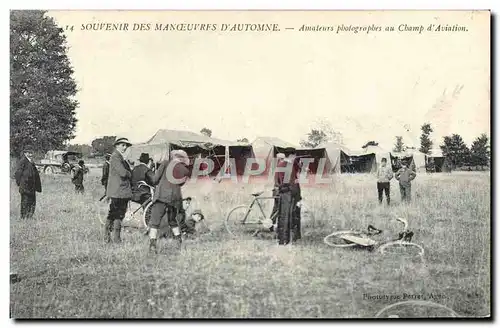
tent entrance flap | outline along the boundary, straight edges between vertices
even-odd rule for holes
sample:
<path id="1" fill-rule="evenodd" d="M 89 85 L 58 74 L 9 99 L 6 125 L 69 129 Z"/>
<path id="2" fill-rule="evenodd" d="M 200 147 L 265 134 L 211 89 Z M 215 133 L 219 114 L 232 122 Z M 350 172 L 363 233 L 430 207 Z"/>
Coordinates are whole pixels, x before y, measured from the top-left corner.
<path id="1" fill-rule="evenodd" d="M 349 156 L 346 164 L 342 165 L 342 173 L 369 173 L 373 172 L 376 167 L 376 158 L 375 154 L 369 154 L 367 155 L 353 156 Z"/>

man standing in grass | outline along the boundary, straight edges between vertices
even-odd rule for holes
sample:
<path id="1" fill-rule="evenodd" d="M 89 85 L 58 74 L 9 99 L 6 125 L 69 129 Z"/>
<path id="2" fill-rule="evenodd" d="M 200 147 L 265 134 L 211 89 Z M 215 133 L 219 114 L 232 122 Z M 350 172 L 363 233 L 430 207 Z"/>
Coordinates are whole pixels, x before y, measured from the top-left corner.
<path id="1" fill-rule="evenodd" d="M 84 188 L 83 184 L 84 176 L 84 162 L 83 160 L 79 160 L 78 164 L 73 168 L 72 172 L 73 176 L 72 177 L 72 181 L 75 186 L 75 191 L 78 193 L 84 193 Z"/>
<path id="2" fill-rule="evenodd" d="M 398 170 L 396 174 L 396 178 L 399 182 L 401 197 L 402 201 L 405 202 L 410 203 L 411 201 L 411 181 L 415 179 L 416 175 L 416 174 L 412 169 L 407 167 L 407 163 L 403 162 L 400 169 Z"/>
<path id="3" fill-rule="evenodd" d="M 381 164 L 377 172 L 377 184 L 378 196 L 379 204 L 382 204 L 383 198 L 384 191 L 386 196 L 387 205 L 390 205 L 390 180 L 394 177 L 392 167 L 387 165 L 387 159 L 382 157 Z"/>
<path id="4" fill-rule="evenodd" d="M 153 183 L 156 187 L 152 202 L 150 227 L 149 234 L 149 252 L 153 254 L 157 254 L 157 239 L 160 237 L 158 231 L 161 224 L 162 218 L 166 216 L 169 225 L 180 250 L 182 242 L 181 233 L 177 217 L 182 208 L 182 196 L 181 189 L 190 173 L 188 168 L 189 164 L 189 158 L 185 151 L 181 150 L 173 150 L 170 154 L 171 161 L 166 160 L 161 163 L 153 178 Z"/>
<path id="5" fill-rule="evenodd" d="M 15 178 L 21 197 L 21 218 L 32 218 L 34 214 L 36 205 L 36 192 L 42 192 L 42 188 L 39 173 L 33 161 L 33 151 L 31 147 L 25 147 L 17 168 L 15 174 Z"/>
<path id="6" fill-rule="evenodd" d="M 105 226 L 105 241 L 109 243 L 111 240 L 110 235 L 113 230 L 113 240 L 116 244 L 121 242 L 121 224 L 127 210 L 129 200 L 132 198 L 131 181 L 131 170 L 128 163 L 124 158 L 128 148 L 132 145 L 127 138 L 119 138 L 114 142 L 115 150 L 110 157 L 109 174 L 106 191 L 106 195 L 111 201 L 108 215 Z"/>

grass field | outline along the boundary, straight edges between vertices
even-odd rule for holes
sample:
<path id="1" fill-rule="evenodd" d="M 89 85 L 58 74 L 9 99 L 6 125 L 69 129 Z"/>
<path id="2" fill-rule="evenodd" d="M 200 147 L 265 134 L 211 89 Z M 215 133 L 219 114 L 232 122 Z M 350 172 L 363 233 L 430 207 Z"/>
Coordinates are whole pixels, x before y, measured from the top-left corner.
<path id="1" fill-rule="evenodd" d="M 419 175 L 413 184 L 413 203 L 408 206 L 401 205 L 397 183 L 392 183 L 393 206 L 378 206 L 374 177 L 367 175 L 342 175 L 328 188 L 303 188 L 303 197 L 314 216 L 303 218 L 303 239 L 290 247 L 278 247 L 272 239 L 233 239 L 223 230 L 223 219 L 229 208 L 251 200 L 249 193 L 265 187 L 261 185 L 234 185 L 223 183 L 213 186 L 187 185 L 183 194 L 195 197 L 206 214 L 211 233 L 186 242 L 186 248 L 176 252 L 168 241 L 164 243 L 162 253 L 155 257 L 147 256 L 147 239 L 138 232 L 124 233 L 122 245 L 107 245 L 103 242 L 96 204 L 103 191 L 97 174 L 87 177 L 85 195 L 75 195 L 68 176 L 42 176 L 43 193 L 39 194 L 35 219 L 27 221 L 19 219 L 19 196 L 15 183 L 11 183 L 10 253 L 12 266 L 20 276 L 20 281 L 11 285 L 11 316 L 15 318 L 370 318 L 386 306 L 400 300 L 415 299 L 419 296 L 447 306 L 463 317 L 487 316 L 490 311 L 490 174 L 478 173 Z M 388 255 L 363 250 L 331 248 L 323 243 L 323 237 L 337 229 L 363 229 L 370 223 L 385 231 L 397 233 L 400 227 L 395 217 L 405 217 L 415 234 L 413 241 L 424 246 L 426 252 L 423 258 Z M 387 295 L 388 299 L 378 299 L 376 295 Z"/>

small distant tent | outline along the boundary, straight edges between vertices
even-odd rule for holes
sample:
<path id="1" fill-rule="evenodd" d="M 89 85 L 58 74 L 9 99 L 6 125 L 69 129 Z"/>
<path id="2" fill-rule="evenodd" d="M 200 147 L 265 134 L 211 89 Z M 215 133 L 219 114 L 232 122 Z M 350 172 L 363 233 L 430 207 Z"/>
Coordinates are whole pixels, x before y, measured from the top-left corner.
<path id="1" fill-rule="evenodd" d="M 349 155 L 351 152 L 348 148 L 335 142 L 327 142 L 317 146 L 316 149 L 324 149 L 324 152 L 328 160 L 329 173 L 335 173 L 339 174 L 343 172 L 342 168 L 349 164 Z"/>
<path id="2" fill-rule="evenodd" d="M 432 149 L 430 150 L 430 154 L 426 156 L 426 161 L 430 172 L 442 172 L 449 171 L 448 163 L 446 161 L 441 149 L 437 148 L 436 149 Z"/>

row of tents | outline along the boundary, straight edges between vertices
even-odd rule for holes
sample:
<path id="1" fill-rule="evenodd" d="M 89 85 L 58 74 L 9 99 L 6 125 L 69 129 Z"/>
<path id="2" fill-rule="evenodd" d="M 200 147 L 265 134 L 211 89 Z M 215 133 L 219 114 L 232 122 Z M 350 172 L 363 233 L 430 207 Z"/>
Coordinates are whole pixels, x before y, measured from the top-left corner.
<path id="1" fill-rule="evenodd" d="M 275 137 L 259 137 L 250 143 L 242 143 L 214 138 L 188 131 L 171 130 L 161 129 L 144 143 L 136 144 L 131 147 L 130 159 L 135 160 L 139 158 L 141 153 L 148 153 L 157 163 L 167 159 L 171 150 L 178 149 L 185 150 L 191 159 L 200 158 L 210 158 L 215 165 L 211 175 L 219 174 L 221 169 L 228 173 L 234 169 L 238 175 L 243 175 L 249 158 L 257 158 L 265 160 L 266 168 L 261 174 L 267 174 L 272 162 L 278 153 L 286 153 L 295 152 L 297 156 L 313 158 L 313 162 L 309 164 L 309 172 L 314 175 L 319 170 L 326 174 L 339 173 L 368 173 L 376 171 L 382 158 L 386 158 L 392 165 L 394 169 L 398 168 L 398 163 L 402 160 L 408 161 L 417 172 L 426 172 L 426 164 L 430 157 L 416 150 L 412 150 L 400 153 L 385 150 L 378 146 L 371 146 L 358 150 L 352 150 L 333 142 L 322 144 L 314 148 L 302 148 Z M 438 172 L 443 164 L 442 155 L 438 152 L 434 152 L 432 158 Z M 322 167 L 320 167 L 320 159 L 324 159 Z"/>

